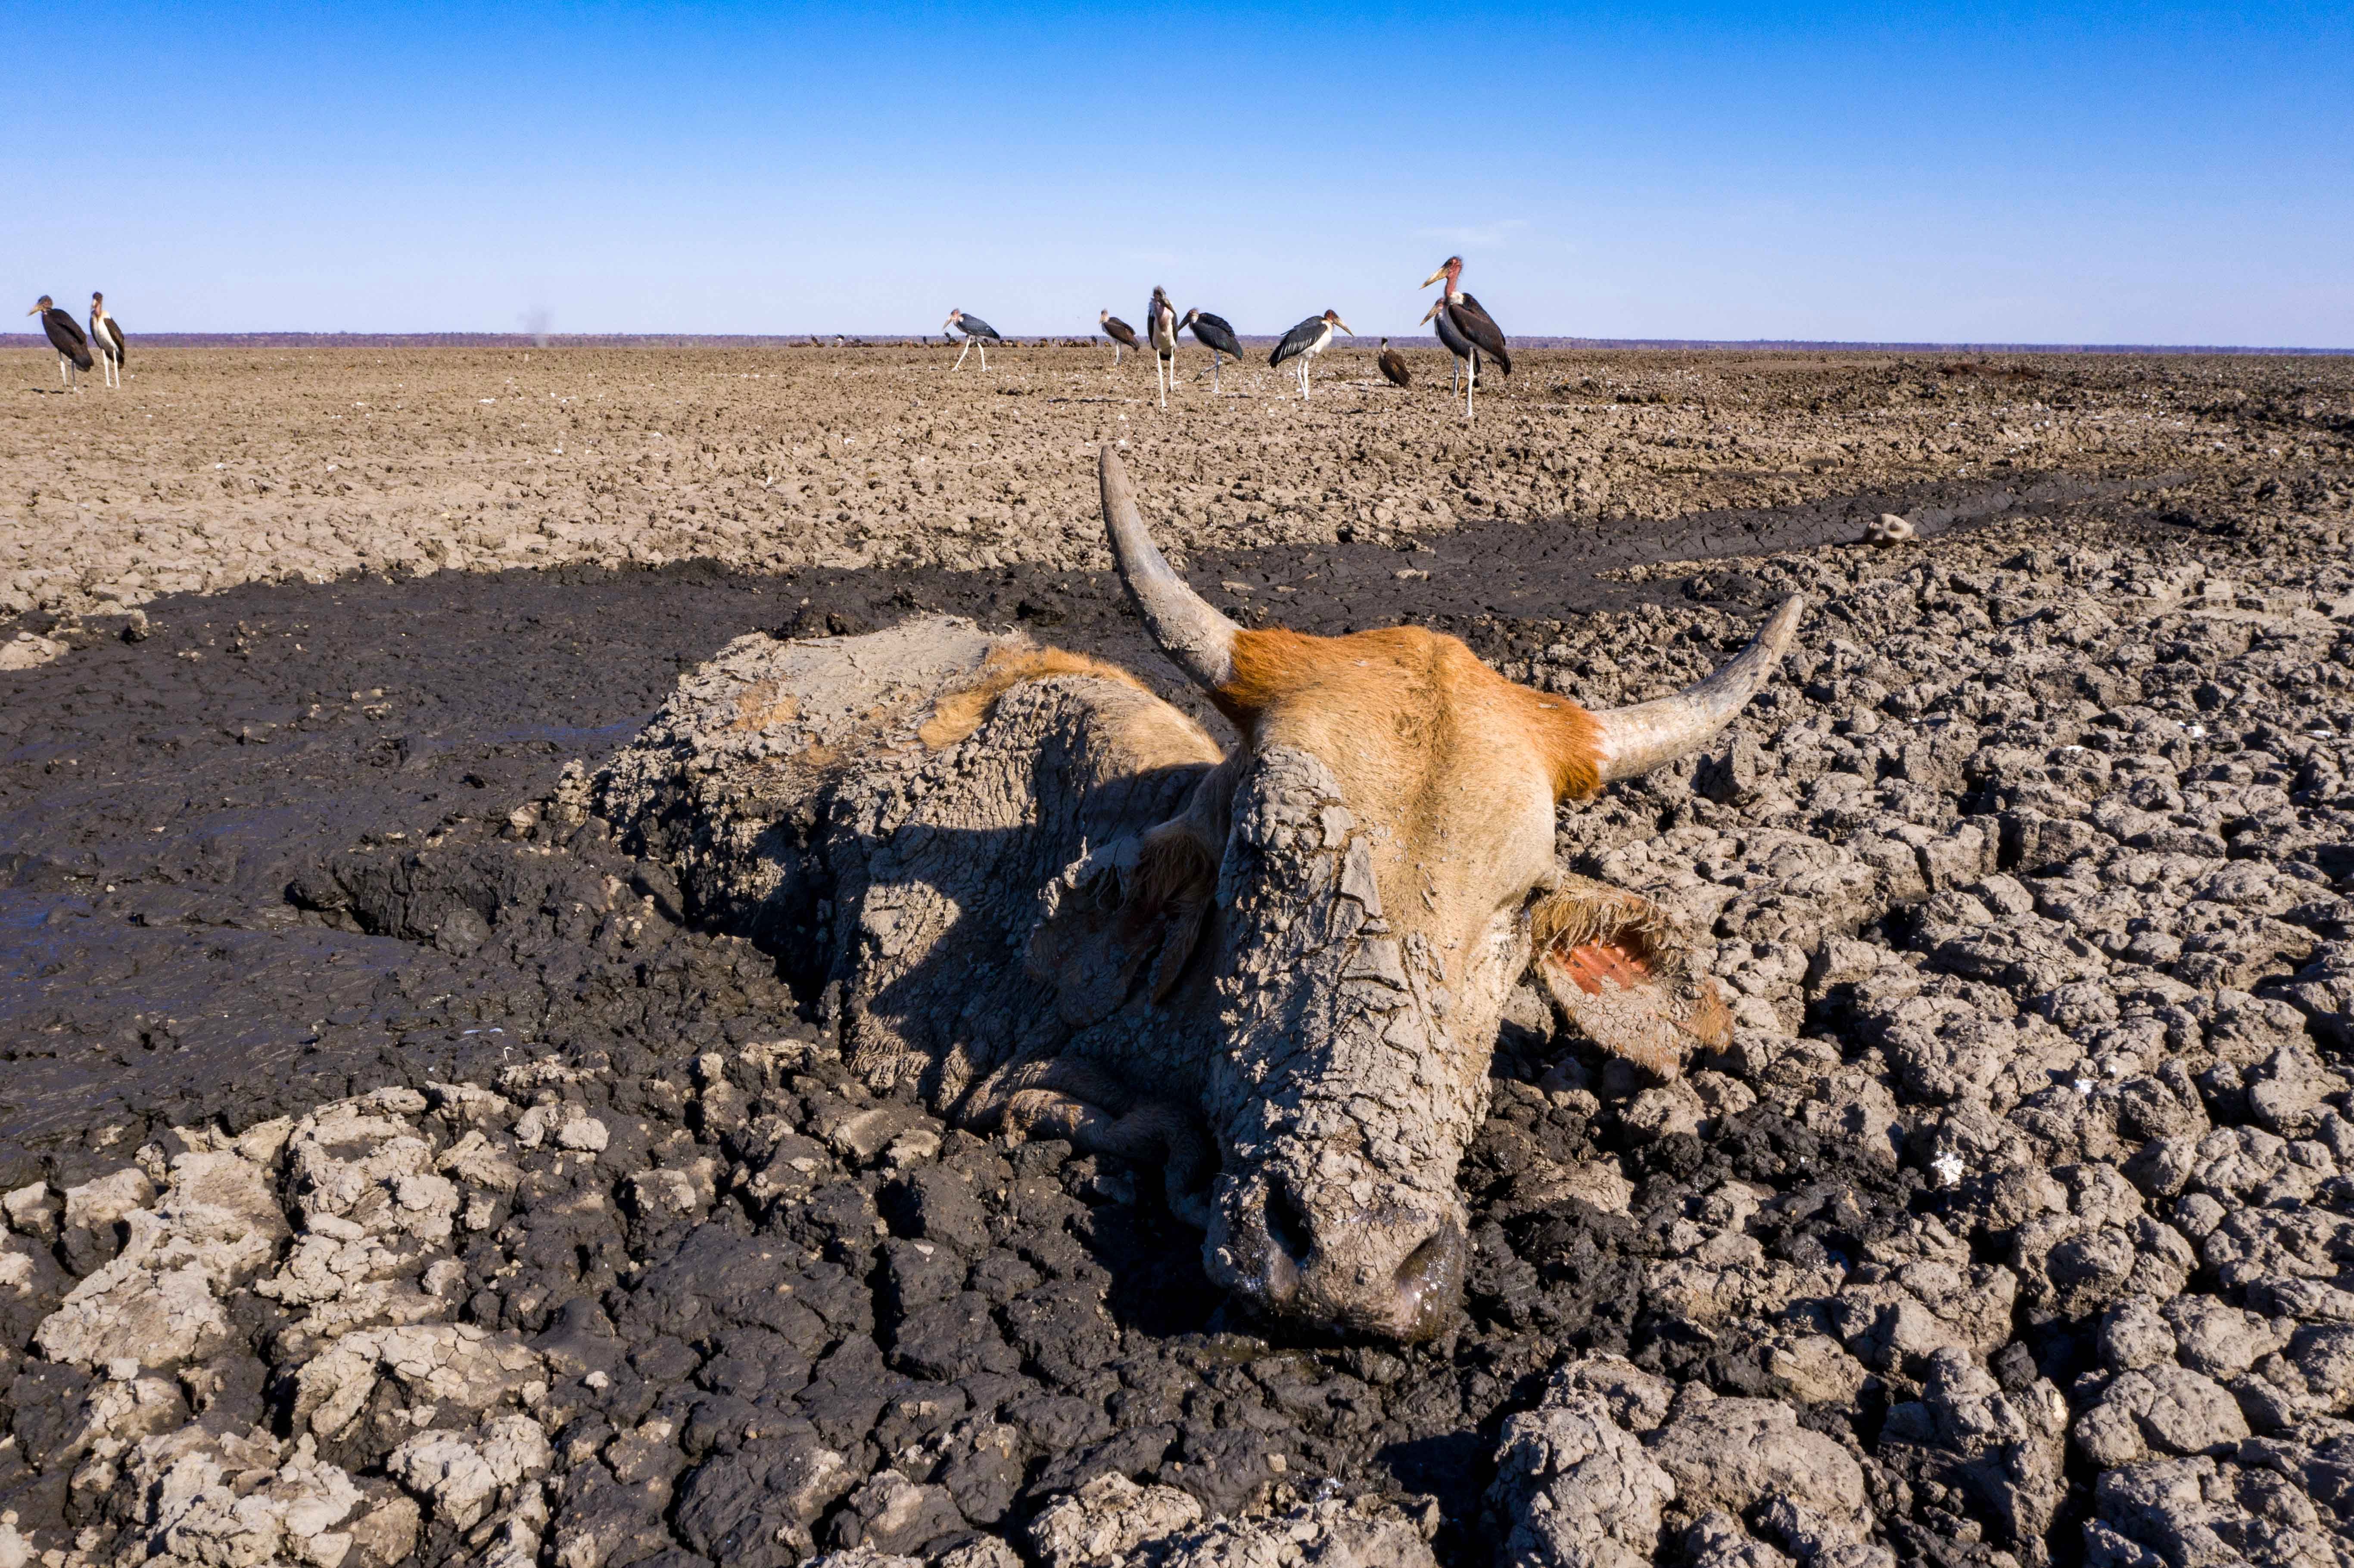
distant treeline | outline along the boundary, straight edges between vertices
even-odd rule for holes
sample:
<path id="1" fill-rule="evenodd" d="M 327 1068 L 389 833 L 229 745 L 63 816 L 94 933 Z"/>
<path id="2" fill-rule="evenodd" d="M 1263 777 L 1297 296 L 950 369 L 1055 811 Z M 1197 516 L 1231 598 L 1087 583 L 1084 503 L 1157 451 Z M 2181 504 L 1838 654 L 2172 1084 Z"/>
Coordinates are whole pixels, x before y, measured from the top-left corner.
<path id="1" fill-rule="evenodd" d="M 191 333 L 143 332 L 132 334 L 134 341 L 153 347 L 302 349 L 418 348 L 783 349 L 930 344 L 953 348 L 955 342 L 940 334 L 609 334 L 485 333 Z M 1541 349 L 1715 352 L 1935 353 L 1998 354 L 2336 355 L 2354 354 L 2354 348 L 2224 345 L 1808 341 L 1805 340 L 1701 340 L 1610 338 L 1512 334 L 1512 346 Z M 1042 336 L 1008 335 L 1006 343 L 1016 345 L 1102 345 L 1108 341 L 1097 335 L 1053 334 Z M 0 348 L 43 348 L 48 345 L 38 334 L 0 332 Z M 1393 336 L 1392 343 L 1400 347 L 1437 349 L 1438 340 L 1430 336 Z M 1272 345 L 1279 334 L 1243 334 L 1242 342 L 1257 346 Z M 1376 339 L 1370 334 L 1343 344 L 1371 346 Z"/>

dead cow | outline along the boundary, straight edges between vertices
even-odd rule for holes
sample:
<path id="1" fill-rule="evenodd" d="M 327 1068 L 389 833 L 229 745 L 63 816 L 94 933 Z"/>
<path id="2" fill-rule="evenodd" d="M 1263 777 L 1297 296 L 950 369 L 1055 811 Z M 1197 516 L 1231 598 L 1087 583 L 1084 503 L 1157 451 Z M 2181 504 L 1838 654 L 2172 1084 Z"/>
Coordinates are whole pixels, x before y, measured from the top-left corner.
<path id="1" fill-rule="evenodd" d="M 1102 505 L 1118 568 L 1154 641 L 1241 734 L 1232 753 L 1120 669 L 941 617 L 868 636 L 792 642 L 745 638 L 694 674 L 602 780 L 603 810 L 637 845 L 677 867 L 693 914 L 753 935 L 810 979 L 838 983 L 850 1061 L 879 1092 L 910 1081 L 949 1116 L 1163 1165 L 1173 1206 L 1205 1228 L 1208 1272 L 1265 1314 L 1408 1340 L 1436 1332 L 1457 1308 L 1468 1247 L 1457 1167 L 1486 1107 L 1490 1060 L 1505 998 L 1531 967 L 1564 1009 L 1605 1046 L 1670 1075 L 1695 1043 L 1722 1044 L 1726 1016 L 1710 983 L 1688 974 L 1670 922 L 1639 898 L 1561 872 L 1553 849 L 1555 808 L 1699 748 L 1734 717 L 1780 660 L 1801 608 L 1787 600 L 1742 654 L 1677 696 L 1603 713 L 1503 680 L 1454 638 L 1410 627 L 1323 638 L 1238 627 L 1195 595 L 1150 543 L 1119 459 L 1100 460 Z"/>

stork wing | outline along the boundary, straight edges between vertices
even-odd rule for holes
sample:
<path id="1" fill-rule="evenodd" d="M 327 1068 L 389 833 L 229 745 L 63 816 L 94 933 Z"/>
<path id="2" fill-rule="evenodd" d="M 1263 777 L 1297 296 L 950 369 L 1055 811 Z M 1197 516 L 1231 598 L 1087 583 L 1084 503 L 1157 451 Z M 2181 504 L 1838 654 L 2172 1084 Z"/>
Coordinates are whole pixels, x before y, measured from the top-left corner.
<path id="1" fill-rule="evenodd" d="M 1103 327 L 1105 333 L 1114 340 L 1129 347 L 1137 347 L 1137 339 L 1133 329 L 1120 318 L 1113 317 L 1104 321 Z"/>
<path id="2" fill-rule="evenodd" d="M 105 318 L 105 327 L 114 358 L 120 363 L 126 359 L 123 335 L 115 319 L 111 315 Z"/>
<path id="3" fill-rule="evenodd" d="M 1393 349 L 1383 351 L 1378 359 L 1379 366 L 1386 378 L 1400 387 L 1409 387 L 1411 383 L 1410 372 L 1401 355 Z"/>
<path id="4" fill-rule="evenodd" d="M 959 324 L 967 336 L 981 336 L 1000 340 L 999 333 L 987 323 L 967 313 L 961 317 Z"/>
<path id="5" fill-rule="evenodd" d="M 1466 294 L 1448 302 L 1447 313 L 1464 337 L 1495 363 L 1504 374 L 1509 375 L 1511 369 L 1509 353 L 1502 331 L 1474 297 Z"/>
<path id="6" fill-rule="evenodd" d="M 42 317 L 46 334 L 56 350 L 72 359 L 79 369 L 90 370 L 94 364 L 86 335 L 73 318 L 62 310 L 54 307 Z"/>
<path id="7" fill-rule="evenodd" d="M 1279 366 L 1288 360 L 1303 353 L 1320 337 L 1326 324 L 1320 316 L 1312 316 L 1297 324 L 1286 334 L 1270 355 L 1269 364 L 1271 367 Z"/>
<path id="8" fill-rule="evenodd" d="M 1224 318 L 1206 313 L 1199 313 L 1191 329 L 1198 341 L 1218 351 L 1239 359 L 1242 355 L 1241 346 L 1233 328 Z"/>

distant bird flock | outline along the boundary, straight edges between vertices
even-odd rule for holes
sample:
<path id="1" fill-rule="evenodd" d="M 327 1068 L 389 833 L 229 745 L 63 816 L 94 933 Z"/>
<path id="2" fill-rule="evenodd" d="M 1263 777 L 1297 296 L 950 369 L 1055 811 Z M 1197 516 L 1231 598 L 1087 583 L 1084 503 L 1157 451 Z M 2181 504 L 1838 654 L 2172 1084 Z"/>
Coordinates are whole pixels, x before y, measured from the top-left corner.
<path id="1" fill-rule="evenodd" d="M 1180 316 L 1165 289 L 1156 286 L 1145 309 L 1144 335 L 1106 309 L 1098 312 L 1099 327 L 1113 344 L 1115 369 L 1124 352 L 1150 350 L 1155 365 L 1157 395 L 1163 408 L 1178 385 L 1179 334 L 1188 332 L 1212 354 L 1213 394 L 1219 393 L 1223 361 L 1244 357 L 1239 337 L 1225 318 L 1194 307 Z M 1467 420 L 1474 417 L 1474 400 L 1480 367 L 1486 363 L 1509 376 L 1512 366 L 1502 330 L 1478 301 L 1460 288 L 1464 260 L 1450 256 L 1421 286 L 1444 285 L 1421 321 L 1431 326 L 1456 363 L 1449 395 L 1460 387 Z M 77 390 L 79 374 L 101 368 L 106 387 L 120 387 L 126 351 L 125 337 L 100 292 L 92 292 L 87 329 L 45 294 L 27 313 L 40 318 L 45 334 L 58 355 L 61 383 L 66 390 Z M 1330 345 L 1336 333 L 1355 335 L 1335 310 L 1304 319 L 1284 334 L 1267 357 L 1270 369 L 1292 366 L 1303 400 L 1310 396 L 1310 366 Z M 960 309 L 951 309 L 941 329 L 963 339 L 956 369 L 977 349 L 981 370 L 987 369 L 987 344 L 1003 338 L 990 323 Z M 1410 388 L 1413 380 L 1405 359 L 1383 337 L 1375 362 L 1384 378 L 1399 388 Z"/>
<path id="2" fill-rule="evenodd" d="M 1177 383 L 1178 334 L 1190 331 L 1199 344 L 1212 350 L 1213 395 L 1220 391 L 1219 374 L 1225 358 L 1242 359 L 1240 338 L 1226 320 L 1195 307 L 1179 317 L 1164 288 L 1154 287 L 1146 309 L 1143 340 L 1132 326 L 1106 309 L 1098 311 L 1099 330 L 1113 343 L 1115 369 L 1125 352 L 1150 349 L 1155 361 L 1157 395 L 1163 408 Z M 1463 392 L 1466 420 L 1474 418 L 1474 397 L 1479 368 L 1487 363 L 1509 376 L 1511 360 L 1502 330 L 1477 300 L 1460 289 L 1464 260 L 1451 256 L 1421 285 L 1444 284 L 1422 321 L 1431 325 L 1456 364 L 1449 393 Z M 1289 328 L 1268 355 L 1270 369 L 1292 365 L 1303 400 L 1310 396 L 1310 366 L 1330 345 L 1336 332 L 1355 335 L 1335 310 L 1329 309 Z M 999 333 L 966 312 L 952 309 L 942 330 L 962 333 L 967 352 L 978 344 L 986 369 L 986 340 L 1002 341 Z M 1384 337 L 1375 361 L 1384 378 L 1399 388 L 1410 388 L 1413 380 L 1407 362 Z M 960 352 L 956 367 L 961 366 L 967 355 Z"/>

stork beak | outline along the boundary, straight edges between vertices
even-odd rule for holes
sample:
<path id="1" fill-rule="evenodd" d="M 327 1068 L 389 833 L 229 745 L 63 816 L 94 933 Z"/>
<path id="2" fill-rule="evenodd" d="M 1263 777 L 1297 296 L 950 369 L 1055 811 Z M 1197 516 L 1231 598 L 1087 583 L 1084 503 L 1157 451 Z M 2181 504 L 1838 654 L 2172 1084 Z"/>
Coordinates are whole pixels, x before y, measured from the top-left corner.
<path id="1" fill-rule="evenodd" d="M 1447 276 L 1447 270 L 1443 266 L 1424 281 L 1422 286 L 1426 287 L 1439 281 Z"/>
<path id="2" fill-rule="evenodd" d="M 1350 335 L 1355 335 L 1353 332 L 1345 323 L 1336 320 L 1336 323 L 1344 334 Z"/>

